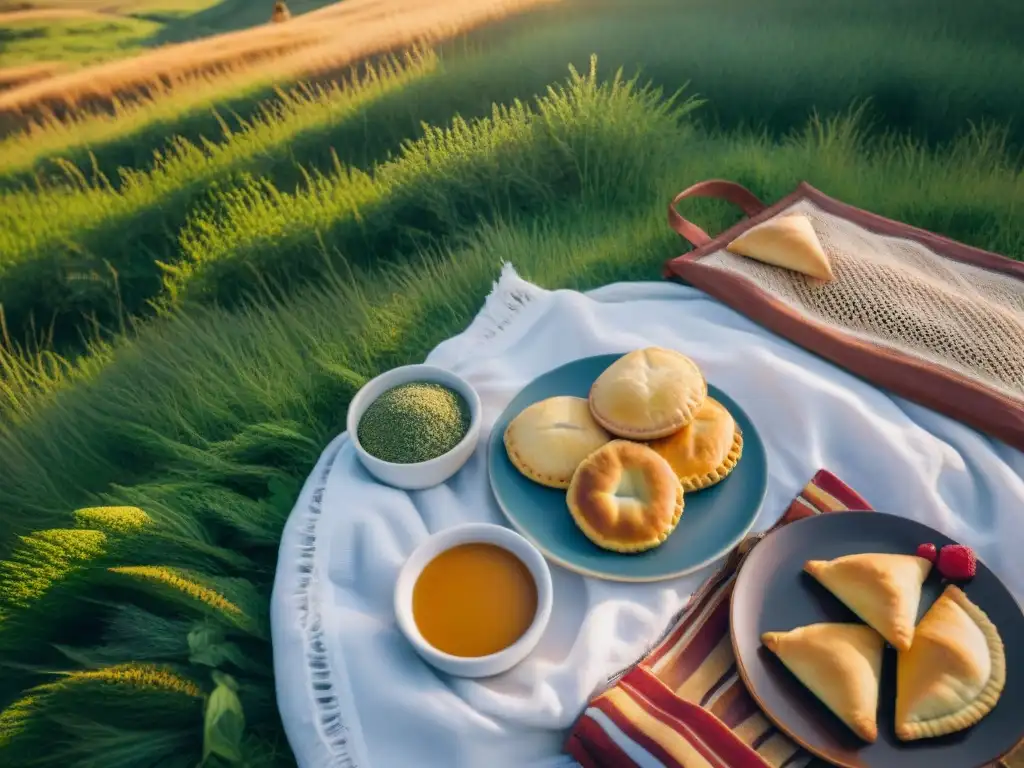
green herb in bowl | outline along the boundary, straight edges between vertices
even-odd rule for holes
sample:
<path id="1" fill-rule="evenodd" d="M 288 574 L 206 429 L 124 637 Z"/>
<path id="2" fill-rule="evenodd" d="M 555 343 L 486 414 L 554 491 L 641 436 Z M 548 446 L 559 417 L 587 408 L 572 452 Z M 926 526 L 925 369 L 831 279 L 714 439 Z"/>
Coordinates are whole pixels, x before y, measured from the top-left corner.
<path id="1" fill-rule="evenodd" d="M 429 382 L 411 382 L 388 389 L 369 405 L 359 421 L 357 437 L 364 450 L 372 456 L 383 461 L 400 464 L 420 463 L 436 458 L 450 451 L 467 435 L 470 423 L 469 407 L 462 395 L 446 386 Z"/>

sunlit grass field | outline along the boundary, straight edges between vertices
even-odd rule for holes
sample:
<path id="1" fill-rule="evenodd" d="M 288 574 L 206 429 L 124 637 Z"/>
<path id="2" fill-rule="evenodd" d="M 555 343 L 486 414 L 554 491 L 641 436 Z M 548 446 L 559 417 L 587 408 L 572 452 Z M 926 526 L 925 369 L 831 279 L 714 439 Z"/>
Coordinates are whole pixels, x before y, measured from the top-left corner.
<path id="1" fill-rule="evenodd" d="M 125 58 L 149 48 L 263 24 L 270 18 L 273 3 L 253 0 L 99 0 L 92 2 L 77 0 L 8 0 L 0 4 L 0 69 L 43 61 L 63 63 L 65 71 L 88 64 Z M 333 0 L 293 0 L 289 5 L 295 13 L 303 13 L 328 4 Z"/>
<path id="2" fill-rule="evenodd" d="M 348 401 L 363 381 L 392 366 L 413 362 L 470 322 L 506 262 L 543 287 L 587 289 L 618 280 L 653 279 L 683 245 L 665 224 L 665 206 L 676 190 L 707 177 L 735 179 L 769 202 L 804 180 L 840 199 L 1017 258 L 1024 258 L 1024 178 L 1012 127 L 954 103 L 942 131 L 917 130 L 872 108 L 867 80 L 849 82 L 797 44 L 760 68 L 746 65 L 680 88 L 692 52 L 680 44 L 673 65 L 669 48 L 593 38 L 598 58 L 550 43 L 571 25 L 534 16 L 433 51 L 424 49 L 353 70 L 337 85 L 237 85 L 238 93 L 174 109 L 162 100 L 116 117 L 84 117 L 74 130 L 54 124 L 0 143 L 0 295 L 5 311 L 0 375 L 0 766 L 135 768 L 293 764 L 276 712 L 267 610 L 280 533 L 298 490 L 326 443 L 343 428 Z M 770 114 L 769 72 L 786 63 L 809 78 L 806 93 L 824 106 Z M 712 202 L 693 202 L 686 211 L 713 233 L 736 221 L 737 212 Z M 977 92 L 990 94 L 993 115 L 1013 112 L 981 73 L 994 64 L 987 47 L 976 55 Z M 949 94 L 950 82 L 921 59 L 923 92 Z M 949 36 L 966 34 L 960 16 L 947 17 Z M 975 35 L 999 38 L 1009 21 Z M 633 77 L 647 52 L 657 64 Z M 860 45 L 873 45 L 863 20 Z"/>

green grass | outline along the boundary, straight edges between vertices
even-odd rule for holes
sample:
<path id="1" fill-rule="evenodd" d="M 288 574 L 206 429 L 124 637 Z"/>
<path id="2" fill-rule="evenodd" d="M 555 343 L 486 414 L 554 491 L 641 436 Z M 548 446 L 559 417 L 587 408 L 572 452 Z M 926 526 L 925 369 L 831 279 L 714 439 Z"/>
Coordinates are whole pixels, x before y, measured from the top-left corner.
<path id="1" fill-rule="evenodd" d="M 455 111 L 468 118 L 485 115 L 492 104 L 530 98 L 563 74 L 566 62 L 585 69 L 589 55 L 596 52 L 606 66 L 631 73 L 642 66 L 643 76 L 672 93 L 682 86 L 711 100 L 700 120 L 721 129 L 764 125 L 777 137 L 803 125 L 813 109 L 828 113 L 844 110 L 855 99 L 871 98 L 871 111 L 883 125 L 934 141 L 949 140 L 962 130 L 966 119 L 1008 126 L 1012 144 L 1024 147 L 1024 121 L 1020 117 L 1015 83 L 1024 81 L 1024 62 L 1016 45 L 1024 36 L 1024 7 L 1016 0 L 988 0 L 983 14 L 959 0 L 864 0 L 857 2 L 802 0 L 690 0 L 681 3 L 674 0 L 566 0 L 553 8 L 531 12 L 469 34 L 441 47 L 446 68 L 462 62 L 457 75 L 443 82 L 423 84 L 418 105 L 427 123 L 447 120 Z M 113 121 L 103 115 L 67 130 L 55 126 L 40 130 L 30 142 L 0 141 L 0 187 L 8 183 L 4 176 L 49 168 L 54 157 L 66 156 L 88 172 L 91 150 L 99 168 L 110 176 L 119 166 L 142 167 L 170 135 L 217 138 L 219 131 L 187 93 L 173 97 L 178 109 L 149 106 Z M 265 94 L 255 87 L 251 94 L 220 95 L 242 116 L 249 116 Z"/>
<path id="2" fill-rule="evenodd" d="M 111 17 L 110 19 L 76 19 L 11 22 L 0 29 L 0 68 L 24 65 L 44 61 L 62 61 L 82 65 L 96 63 L 133 54 L 142 49 L 147 39 L 161 29 L 158 23 L 140 19 Z"/>
<path id="3" fill-rule="evenodd" d="M 274 3 L 255 0 L 127 0 L 123 2 L 83 2 L 55 0 L 40 2 L 14 0 L 0 4 L 0 12 L 39 9 L 90 11 L 100 15 L 93 17 L 44 18 L 24 21 L 18 20 L 6 22 L 0 32 L 0 69 L 43 61 L 65 63 L 71 66 L 81 66 L 125 58 L 155 46 L 183 42 L 267 23 Z M 294 16 L 326 5 L 335 0 L 292 0 L 288 4 Z"/>
<path id="4" fill-rule="evenodd" d="M 115 332 L 168 296 L 233 300 L 218 287 L 259 265 L 288 264 L 289 281 L 314 273 L 322 262 L 321 229 L 344 256 L 357 262 L 400 255 L 463 223 L 416 200 L 407 183 L 391 190 L 386 175 L 412 167 L 400 147 L 414 141 L 414 153 L 425 147 L 423 124 L 445 124 L 455 113 L 469 120 L 490 116 L 492 105 L 528 100 L 564 73 L 566 58 L 583 67 L 593 48 L 609 67 L 643 68 L 644 76 L 672 92 L 690 81 L 686 92 L 708 99 L 693 119 L 704 132 L 764 131 L 780 140 L 805 124 L 814 107 L 828 115 L 865 98 L 861 131 L 896 130 L 930 143 L 948 144 L 973 121 L 980 136 L 996 137 L 1006 150 L 1000 190 L 1017 166 L 1021 123 L 1014 123 L 1014 72 L 1024 75 L 1013 41 L 1024 35 L 1024 12 L 1014 0 L 993 0 L 983 22 L 952 0 L 910 0 L 897 6 L 877 0 L 826 8 L 808 0 L 773 0 L 770 9 L 746 0 L 640 1 L 628 11 L 608 0 L 569 0 L 563 5 L 510 20 L 453 42 L 413 72 L 362 88 L 281 95 L 262 82 L 238 82 L 230 99 L 212 82 L 179 103 L 173 97 L 124 107 L 118 115 L 49 123 L 0 141 L 0 295 L 10 339 L 22 345 L 54 342 L 60 352 L 75 353 L 84 336 Z M 508 206 L 547 205 L 542 196 L 562 194 L 542 164 L 539 196 L 525 186 Z M 250 203 L 258 208 L 288 206 L 293 223 L 280 222 L 281 210 L 257 225 L 241 222 Z M 489 196 L 497 177 L 482 173 L 479 180 L 459 177 L 473 195 Z M 1005 250 L 1015 251 L 1003 212 L 992 223 Z M 936 215 L 908 210 L 917 223 L 932 225 Z M 946 218 L 980 216 L 972 205 L 962 212 L 947 211 Z M 472 199 L 452 210 L 474 210 Z"/>
<path id="5" fill-rule="evenodd" d="M 343 428 L 347 403 L 363 381 L 389 367 L 414 361 L 472 320 L 504 261 L 543 286 L 586 289 L 617 280 L 657 278 L 661 264 L 681 248 L 663 218 L 670 194 L 697 179 L 718 176 L 740 180 L 766 201 L 778 198 L 802 179 L 852 203 L 1018 257 L 1024 256 L 1024 232 L 1019 223 L 1024 181 L 998 133 L 975 131 L 940 149 L 867 130 L 858 112 L 812 121 L 780 141 L 762 132 L 711 132 L 697 123 L 701 109 L 620 78 L 601 81 L 587 69 L 535 102 L 495 109 L 490 118 L 435 128 L 368 173 L 341 165 L 291 192 L 258 180 L 220 194 L 190 216 L 181 236 L 188 267 L 177 275 L 185 308 L 143 325 L 97 353 L 99 361 L 47 376 L 42 357 L 24 365 L 28 379 L 0 421 L 0 510 L 0 657 L 7 663 L 0 687 L 0 764 L 23 766 L 195 766 L 204 756 L 203 718 L 220 719 L 214 764 L 291 765 L 274 703 L 267 609 L 281 529 L 301 484 L 327 442 Z M 736 221 L 737 212 L 706 201 L 686 208 L 710 232 Z M 257 296 L 253 268 L 284 297 Z M 244 716 L 245 734 L 237 735 L 238 706 Z M 225 299 L 234 309 L 210 305 L 209 298 Z"/>
<path id="6" fill-rule="evenodd" d="M 1024 147 L 1024 125 L 1013 84 L 1024 79 L 1024 63 L 1018 44 L 1024 36 L 1024 7 L 1016 0 L 986 0 L 983 13 L 958 0 L 863 0 L 854 3 L 841 0 L 686 0 L 637 0 L 628 4 L 611 0 L 569 0 L 565 3 L 481 31 L 477 37 L 488 59 L 504 56 L 508 61 L 507 76 L 529 87 L 555 79 L 567 60 L 581 68 L 594 52 L 607 67 L 642 67 L 644 77 L 671 91 L 687 83 L 710 102 L 705 117 L 713 126 L 729 129 L 755 123 L 780 136 L 803 124 L 813 109 L 828 113 L 845 109 L 853 99 L 871 98 L 873 111 L 884 126 L 933 140 L 948 140 L 961 131 L 965 119 L 1009 125 L 1015 145 Z"/>
<path id="7" fill-rule="evenodd" d="M 174 266 L 179 259 L 178 231 L 186 224 L 189 214 L 204 202 L 214 203 L 251 178 L 268 178 L 287 190 L 303 180 L 306 168 L 333 164 L 332 146 L 356 142 L 368 132 L 361 115 L 368 105 L 434 70 L 437 59 L 428 53 L 408 56 L 401 65 L 384 63 L 354 84 L 295 89 L 266 104 L 256 116 L 231 128 L 224 122 L 222 142 L 194 144 L 180 138 L 173 142 L 149 171 L 122 170 L 116 188 L 102 175 L 85 176 L 72 166 L 66 166 L 70 184 L 0 192 L 0 296 L 10 337 L 19 344 L 33 341 L 42 332 L 62 349 L 74 346 L 95 325 L 117 330 L 122 319 L 145 312 L 148 302 L 158 298 L 163 280 L 158 263 Z"/>
<path id="8" fill-rule="evenodd" d="M 534 169 L 512 168 L 507 174 L 488 171 L 452 177 L 444 167 L 435 171 L 463 186 L 467 198 L 447 210 L 435 210 L 408 175 L 422 172 L 428 185 L 435 169 L 423 167 L 423 153 L 436 154 L 420 122 L 443 123 L 453 114 L 485 116 L 486 94 L 540 90 L 511 56 L 518 43 L 510 43 L 484 59 L 453 57 L 442 65 L 430 54 L 407 70 L 347 91 L 332 89 L 264 101 L 249 119 L 209 114 L 190 122 L 192 140 L 180 136 L 155 155 L 154 163 L 123 155 L 121 140 L 110 140 L 61 164 L 61 172 L 84 180 L 77 189 L 42 182 L 45 191 L 30 187 L 0 193 L 8 224 L 1 228 L 0 296 L 11 337 L 20 342 L 51 333 L 61 350 L 73 349 L 94 323 L 115 331 L 125 317 L 148 313 L 151 301 L 179 297 L 230 302 L 255 268 L 265 279 L 297 281 L 323 268 L 322 235 L 333 241 L 334 250 L 357 263 L 399 255 L 465 223 L 452 213 L 470 210 L 490 195 L 505 195 L 508 209 L 548 206 L 573 180 L 553 178 L 557 165 L 543 161 Z M 978 127 L 975 135 L 999 143 L 991 150 L 1004 166 L 984 182 L 1009 200 L 1016 194 L 1012 130 Z M 1012 208 L 1007 202 L 992 225 L 1007 244 L 1002 249 L 1017 253 L 1011 237 L 1002 237 Z M 858 130 L 877 134 L 872 104 L 866 104 Z M 916 148 L 888 147 L 912 172 Z M 703 131 L 716 130 L 706 116 L 716 108 L 713 99 L 695 115 Z M 914 211 L 910 201 L 906 216 L 931 227 L 935 216 Z M 151 139 L 182 125 L 172 122 L 151 125 Z M 8 174 L 9 184 L 26 184 L 25 168 Z M 501 186 L 512 176 L 523 181 L 515 191 Z M 128 160 L 133 170 L 115 170 L 119 161 Z M 16 157 L 18 144 L 12 143 L 7 157 Z M 974 216 L 972 209 L 948 216 Z M 605 139 L 618 141 L 612 127 Z M 297 185 L 310 191 L 293 195 Z M 308 185 L 302 169 L 313 173 Z M 492 163 L 507 162 L 495 154 Z"/>

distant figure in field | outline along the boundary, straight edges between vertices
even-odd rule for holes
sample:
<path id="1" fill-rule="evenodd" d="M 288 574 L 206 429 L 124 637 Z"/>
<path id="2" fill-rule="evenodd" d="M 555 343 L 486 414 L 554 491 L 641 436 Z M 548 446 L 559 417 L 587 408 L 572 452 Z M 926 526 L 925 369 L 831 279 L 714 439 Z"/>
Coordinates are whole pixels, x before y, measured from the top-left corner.
<path id="1" fill-rule="evenodd" d="M 271 19 L 272 23 L 278 23 L 286 21 L 291 18 L 291 14 L 284 0 L 277 0 L 275 3 Z"/>

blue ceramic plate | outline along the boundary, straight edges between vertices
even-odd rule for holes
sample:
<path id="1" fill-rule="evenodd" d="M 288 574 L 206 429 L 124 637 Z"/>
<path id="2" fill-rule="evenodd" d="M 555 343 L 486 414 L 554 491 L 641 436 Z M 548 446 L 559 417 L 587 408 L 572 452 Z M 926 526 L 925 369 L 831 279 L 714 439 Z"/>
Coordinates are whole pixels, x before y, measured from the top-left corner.
<path id="1" fill-rule="evenodd" d="M 753 526 L 767 489 L 767 464 L 764 446 L 754 426 L 743 410 L 729 397 L 709 383 L 709 394 L 729 410 L 743 432 L 744 444 L 741 461 L 727 478 L 709 489 L 685 494 L 684 512 L 676 529 L 661 546 L 643 553 L 621 554 L 601 549 L 588 540 L 576 526 L 567 507 L 565 492 L 536 484 L 519 473 L 508 458 L 502 437 L 510 421 L 529 405 L 552 396 L 566 395 L 587 397 L 593 381 L 621 355 L 606 355 L 581 359 L 548 372 L 531 382 L 514 398 L 495 423 L 489 441 L 489 477 L 495 497 L 512 526 L 537 547 L 550 561 L 584 575 L 616 581 L 639 582 L 665 580 L 695 571 L 728 553 Z"/>

